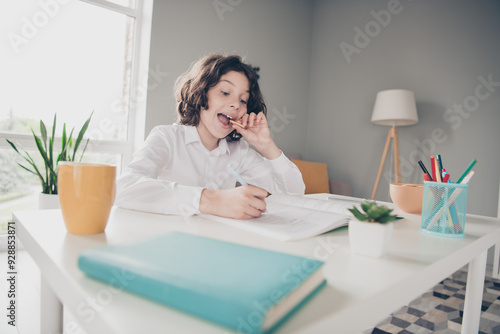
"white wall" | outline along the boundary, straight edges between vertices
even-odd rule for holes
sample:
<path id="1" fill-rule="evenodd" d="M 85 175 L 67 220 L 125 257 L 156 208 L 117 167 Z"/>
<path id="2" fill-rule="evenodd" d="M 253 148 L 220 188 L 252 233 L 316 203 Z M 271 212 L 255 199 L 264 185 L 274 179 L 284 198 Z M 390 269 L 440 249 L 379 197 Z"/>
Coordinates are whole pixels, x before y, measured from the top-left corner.
<path id="1" fill-rule="evenodd" d="M 412 90 L 416 97 L 419 122 L 416 126 L 398 128 L 402 164 L 403 182 L 422 183 L 421 171 L 414 159 L 421 159 L 429 166 L 429 155 L 441 154 L 446 167 L 455 181 L 473 158 L 478 160 L 468 194 L 468 212 L 496 216 L 500 173 L 500 41 L 500 2 L 493 0 L 470 1 L 464 0 L 418 1 L 401 1 L 359 0 L 355 2 L 320 0 L 315 2 L 311 65 L 311 85 L 306 152 L 307 159 L 327 161 L 330 174 L 348 180 L 352 185 L 355 196 L 370 198 L 387 133 L 388 127 L 372 124 L 370 120 L 376 93 L 384 89 L 401 88 Z M 372 30 L 370 40 L 358 40 L 358 50 L 349 57 L 345 56 L 341 48 L 343 42 L 355 47 L 356 27 L 364 31 L 367 24 Z M 452 112 L 443 117 L 452 106 L 479 101 L 479 106 L 470 105 L 471 112 L 466 111 L 465 116 Z M 479 99 L 475 99 L 476 87 L 481 84 L 477 77 L 489 78 L 496 82 L 490 93 L 485 87 L 479 89 Z M 383 177 L 375 199 L 388 200 L 388 180 Z M 383 27 L 370 12 L 388 11 L 389 3 L 393 12 L 389 21 L 386 15 Z M 388 156 L 385 173 L 390 172 Z M 435 131 L 443 133 L 432 138 Z"/>
<path id="2" fill-rule="evenodd" d="M 468 212 L 495 216 L 497 211 L 500 170 L 500 86 L 492 87 L 493 92 L 463 116 L 456 113 L 444 114 L 453 106 L 473 101 L 480 76 L 500 83 L 500 2 L 493 0 L 468 1 L 462 0 L 418 1 L 404 0 L 400 2 L 375 0 L 342 1 L 338 0 L 294 0 L 155 1 L 153 23 L 150 68 L 169 73 L 148 95 L 147 134 L 154 125 L 174 122 L 173 84 L 178 75 L 185 71 L 192 61 L 210 51 L 233 51 L 245 56 L 250 63 L 261 68 L 261 86 L 270 112 L 269 117 L 275 119 L 274 138 L 285 153 L 299 152 L 308 160 L 327 162 L 330 175 L 351 182 L 355 196 L 370 198 L 388 128 L 369 123 L 376 93 L 383 89 L 402 88 L 414 91 L 420 120 L 416 126 L 398 128 L 404 182 L 421 182 L 421 171 L 412 160 L 421 158 L 428 164 L 430 154 L 441 154 L 446 167 L 456 179 L 474 157 L 478 160 L 469 190 Z M 366 46 L 361 45 L 348 62 L 340 47 L 342 42 L 355 46 L 356 27 L 364 30 L 366 24 L 375 29 L 377 22 L 370 11 L 388 10 L 388 3 L 393 5 L 390 22 L 373 34 Z M 389 180 L 382 178 L 376 199 L 389 200 L 388 189 Z M 218 15 L 213 3 L 227 4 L 228 11 Z M 443 130 L 436 142 L 432 132 Z M 483 88 L 479 89 L 481 97 L 489 92 Z M 284 109 L 293 119 L 283 118 Z M 389 156 L 384 174 L 389 173 Z"/>
<path id="3" fill-rule="evenodd" d="M 260 84 L 268 109 L 268 118 L 272 124 L 271 131 L 277 144 L 284 152 L 303 152 L 305 148 L 306 117 L 308 104 L 309 84 L 310 46 L 312 26 L 312 3 L 304 0 L 250 1 L 229 1 L 225 0 L 211 1 L 202 0 L 190 1 L 176 0 L 172 1 L 155 1 L 154 7 L 151 48 L 150 68 L 169 73 L 157 87 L 149 90 L 146 126 L 146 134 L 157 124 L 169 124 L 176 120 L 175 103 L 173 95 L 173 86 L 177 77 L 186 70 L 192 62 L 209 52 L 227 52 L 239 54 L 254 66 L 260 67 Z M 154 82 L 150 75 L 150 87 L 154 88 Z M 219 3 L 217 10 L 213 3 Z"/>

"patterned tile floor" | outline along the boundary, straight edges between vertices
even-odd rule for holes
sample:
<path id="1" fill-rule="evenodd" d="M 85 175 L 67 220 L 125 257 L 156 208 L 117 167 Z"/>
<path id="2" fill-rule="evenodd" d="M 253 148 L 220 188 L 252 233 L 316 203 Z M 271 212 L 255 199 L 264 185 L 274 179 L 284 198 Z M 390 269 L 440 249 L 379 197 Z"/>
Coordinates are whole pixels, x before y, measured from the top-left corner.
<path id="1" fill-rule="evenodd" d="M 380 323 L 375 328 L 365 332 L 365 334 L 383 334 L 387 333 L 410 334 L 425 334 L 429 333 L 450 334 L 460 334 L 461 328 L 467 275 L 467 271 L 461 270 L 446 279 L 408 305 L 394 312 L 391 316 Z M 500 334 L 500 281 L 487 276 L 485 281 L 479 334 Z"/>

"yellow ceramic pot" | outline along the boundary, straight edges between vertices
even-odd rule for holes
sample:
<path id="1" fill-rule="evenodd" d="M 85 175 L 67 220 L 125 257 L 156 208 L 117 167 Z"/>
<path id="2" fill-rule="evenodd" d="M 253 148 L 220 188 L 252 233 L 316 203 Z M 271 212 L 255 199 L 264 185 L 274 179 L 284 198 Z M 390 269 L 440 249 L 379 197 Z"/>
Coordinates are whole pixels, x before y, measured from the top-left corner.
<path id="1" fill-rule="evenodd" d="M 94 234 L 104 232 L 115 197 L 116 191 L 116 166 L 100 164 L 65 162 L 58 163 L 58 191 L 60 204 L 65 224 L 68 232 L 74 234 Z"/>

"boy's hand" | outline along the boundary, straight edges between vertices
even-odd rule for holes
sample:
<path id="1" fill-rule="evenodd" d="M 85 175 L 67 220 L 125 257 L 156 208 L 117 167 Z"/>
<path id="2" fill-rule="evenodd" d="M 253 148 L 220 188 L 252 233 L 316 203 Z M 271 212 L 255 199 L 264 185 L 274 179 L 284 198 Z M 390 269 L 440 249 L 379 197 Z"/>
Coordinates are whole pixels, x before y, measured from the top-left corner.
<path id="1" fill-rule="evenodd" d="M 252 145 L 265 157 L 270 160 L 274 159 L 280 156 L 281 152 L 271 137 L 266 117 L 262 111 L 257 114 L 253 113 L 244 115 L 240 121 L 244 128 L 242 128 L 236 124 L 232 124 L 233 129 L 235 129 Z"/>
<path id="2" fill-rule="evenodd" d="M 224 189 L 220 190 L 214 189 L 204 189 L 201 195 L 199 208 L 202 213 L 237 219 L 246 219 L 259 217 L 266 209 L 266 204 L 265 199 L 269 193 L 264 189 L 251 185 L 247 185 L 230 189 Z"/>

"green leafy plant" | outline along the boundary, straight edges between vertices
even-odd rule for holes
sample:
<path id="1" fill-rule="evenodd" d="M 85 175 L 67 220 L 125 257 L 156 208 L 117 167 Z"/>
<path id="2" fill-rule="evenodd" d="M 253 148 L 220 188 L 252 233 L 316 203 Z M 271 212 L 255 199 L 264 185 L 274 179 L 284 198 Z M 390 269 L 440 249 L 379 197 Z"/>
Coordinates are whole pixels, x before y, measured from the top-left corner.
<path id="1" fill-rule="evenodd" d="M 364 212 L 363 214 L 357 207 L 353 207 L 352 209 L 348 209 L 358 220 L 370 222 L 383 224 L 388 222 L 397 220 L 403 218 L 396 215 L 390 215 L 393 210 L 383 205 L 378 205 L 375 201 L 371 201 L 365 200 L 361 205 L 361 207 Z"/>
<path id="2" fill-rule="evenodd" d="M 86 132 L 93 114 L 93 112 L 83 125 L 78 134 L 77 138 L 73 142 L 73 128 L 68 135 L 66 131 L 66 125 L 64 122 L 63 127 L 61 141 L 61 149 L 60 153 L 54 152 L 56 123 L 56 114 L 54 117 L 51 136 L 48 136 L 46 127 L 43 121 L 40 120 L 40 136 L 37 136 L 32 128 L 32 133 L 38 150 L 43 160 L 44 168 L 38 168 L 34 160 L 26 150 L 19 145 L 19 149 L 14 143 L 7 139 L 8 144 L 29 164 L 26 166 L 20 163 L 17 164 L 27 171 L 39 177 L 42 187 L 42 193 L 49 194 L 57 194 L 57 166 L 59 161 L 75 161 L 78 149 L 81 147 L 84 135 Z M 81 161 L 90 139 L 86 139 L 82 152 L 78 161 Z"/>

